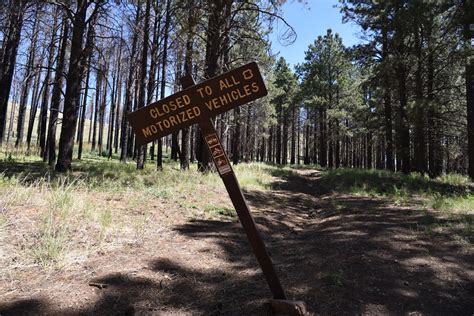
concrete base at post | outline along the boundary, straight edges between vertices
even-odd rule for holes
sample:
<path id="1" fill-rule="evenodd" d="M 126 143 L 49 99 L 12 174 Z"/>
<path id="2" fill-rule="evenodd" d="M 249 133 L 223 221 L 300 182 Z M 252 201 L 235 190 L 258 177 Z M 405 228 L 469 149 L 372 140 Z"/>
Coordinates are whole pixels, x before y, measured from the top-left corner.
<path id="1" fill-rule="evenodd" d="M 305 302 L 301 301 L 292 300 L 288 300 L 272 299 L 266 305 L 266 315 L 278 316 L 289 315 L 302 315 L 306 316 L 315 315 L 311 312 L 310 312 Z"/>

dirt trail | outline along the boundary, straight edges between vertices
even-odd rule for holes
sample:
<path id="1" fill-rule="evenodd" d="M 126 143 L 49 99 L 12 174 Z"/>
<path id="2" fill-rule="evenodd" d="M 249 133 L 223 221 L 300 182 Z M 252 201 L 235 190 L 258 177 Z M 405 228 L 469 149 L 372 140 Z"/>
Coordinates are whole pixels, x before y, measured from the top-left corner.
<path id="1" fill-rule="evenodd" d="M 420 211 L 417 205 L 394 206 L 389 200 L 343 194 L 323 193 L 320 189 L 320 172 L 312 170 L 306 170 L 280 179 L 276 190 L 245 192 L 252 210 L 289 298 L 305 300 L 316 313 L 337 315 L 407 313 L 454 315 L 472 315 L 474 311 L 474 256 L 472 246 L 460 243 L 447 234 L 427 234 L 425 228 L 435 220 L 435 214 Z M 85 262 L 56 271 L 44 273 L 33 270 L 21 287 L 10 289 L 3 286 L 0 298 L 0 315 L 35 314 L 98 314 L 102 315 L 125 314 L 169 314 L 242 315 L 257 314 L 270 293 L 237 220 L 190 220 L 184 216 L 177 216 L 171 226 L 163 227 L 156 223 L 152 233 L 147 235 L 142 244 L 125 246 L 104 254 L 98 254 Z"/>

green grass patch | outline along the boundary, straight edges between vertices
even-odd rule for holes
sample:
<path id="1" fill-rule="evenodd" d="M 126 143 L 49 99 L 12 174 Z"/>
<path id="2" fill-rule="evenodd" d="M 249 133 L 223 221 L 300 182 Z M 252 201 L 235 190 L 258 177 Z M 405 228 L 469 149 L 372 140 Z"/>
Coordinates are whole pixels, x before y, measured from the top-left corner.
<path id="1" fill-rule="evenodd" d="M 341 169 L 327 170 L 322 176 L 319 182 L 321 194 L 334 192 L 358 194 L 391 197 L 403 201 L 414 195 L 429 196 L 454 197 L 468 197 L 474 194 L 474 186 L 465 178 L 458 175 L 450 176 L 444 176 L 434 179 L 415 173 L 407 175 L 400 173 L 396 173 L 380 170 L 345 169 Z"/>
<path id="2" fill-rule="evenodd" d="M 416 206 L 422 214 L 436 220 L 427 224 L 420 224 L 419 228 L 429 237 L 442 233 L 449 233 L 452 237 L 464 243 L 471 244 L 474 240 L 473 220 L 474 216 L 474 185 L 467 177 L 455 174 L 441 176 L 435 179 L 416 173 L 406 174 L 377 170 L 345 169 L 338 169 L 324 171 L 317 183 L 315 194 L 320 195 L 335 193 L 345 193 L 389 199 L 394 205 L 409 205 Z M 433 211 L 439 213 L 435 218 L 429 213 Z M 331 205 L 335 209 L 340 209 L 339 205 Z M 422 203 L 420 208 L 420 199 Z"/>
<path id="3" fill-rule="evenodd" d="M 204 213 L 212 217 L 219 216 L 227 217 L 232 218 L 237 218 L 237 214 L 234 208 L 230 207 L 223 206 L 219 205 L 209 204 L 204 207 Z"/>
<path id="4" fill-rule="evenodd" d="M 239 164 L 234 167 L 235 172 L 239 182 L 242 188 L 249 189 L 256 189 L 265 190 L 269 188 L 274 179 L 271 172 L 275 168 L 261 163 L 251 163 L 247 164 Z"/>
<path id="5" fill-rule="evenodd" d="M 444 197 L 439 194 L 433 194 L 431 199 L 427 203 L 427 205 L 437 211 L 445 212 L 466 213 L 470 213 L 474 214 L 474 195 L 470 195 L 458 197 Z"/>

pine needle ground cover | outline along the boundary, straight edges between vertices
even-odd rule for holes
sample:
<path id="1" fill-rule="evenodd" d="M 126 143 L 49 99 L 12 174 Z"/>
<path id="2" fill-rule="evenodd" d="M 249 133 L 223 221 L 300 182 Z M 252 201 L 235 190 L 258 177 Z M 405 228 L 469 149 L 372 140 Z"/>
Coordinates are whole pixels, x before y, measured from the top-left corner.
<path id="1" fill-rule="evenodd" d="M 14 314 L 28 312 L 57 313 L 136 313 L 242 314 L 255 313 L 270 295 L 223 185 L 216 173 L 200 174 L 191 166 L 191 171 L 181 172 L 177 163 L 168 160 L 160 173 L 153 164 L 138 172 L 134 162 L 124 164 L 90 155 L 77 162 L 72 173 L 59 175 L 35 158 L 20 153 L 1 157 L 0 200 L 0 314 Z M 316 311 L 324 314 L 408 312 L 462 314 L 474 310 L 472 299 L 474 279 L 473 234 L 474 197 L 473 185 L 464 176 L 448 175 L 433 180 L 417 174 L 406 175 L 373 170 L 323 170 L 312 167 L 288 166 L 283 168 L 265 164 L 238 164 L 236 172 L 289 297 L 304 300 Z"/>

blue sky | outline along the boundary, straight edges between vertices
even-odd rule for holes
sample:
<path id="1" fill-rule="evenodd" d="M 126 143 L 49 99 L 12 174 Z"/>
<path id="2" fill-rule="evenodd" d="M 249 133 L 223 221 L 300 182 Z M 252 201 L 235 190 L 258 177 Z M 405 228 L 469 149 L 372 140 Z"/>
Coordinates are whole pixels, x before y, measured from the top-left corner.
<path id="1" fill-rule="evenodd" d="M 337 0 L 307 0 L 308 4 L 304 5 L 294 0 L 288 0 L 282 8 L 283 16 L 288 23 L 294 28 L 297 34 L 297 39 L 292 45 L 284 46 L 278 42 L 278 35 L 285 31 L 285 27 L 282 22 L 278 22 L 275 26 L 274 32 L 270 37 L 272 44 L 272 51 L 282 56 L 293 66 L 304 61 L 304 53 L 309 45 L 314 42 L 318 35 L 324 35 L 327 29 L 331 28 L 334 33 L 338 33 L 342 38 L 344 45 L 351 46 L 360 42 L 358 35 L 360 28 L 352 22 L 342 24 L 342 15 L 339 11 L 339 9 L 334 7 L 338 2 Z"/>

